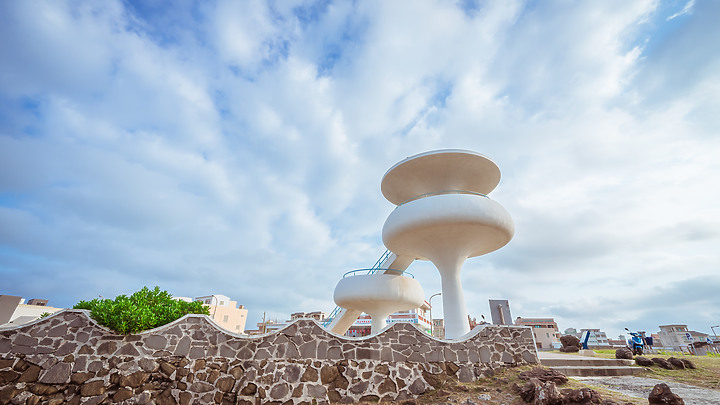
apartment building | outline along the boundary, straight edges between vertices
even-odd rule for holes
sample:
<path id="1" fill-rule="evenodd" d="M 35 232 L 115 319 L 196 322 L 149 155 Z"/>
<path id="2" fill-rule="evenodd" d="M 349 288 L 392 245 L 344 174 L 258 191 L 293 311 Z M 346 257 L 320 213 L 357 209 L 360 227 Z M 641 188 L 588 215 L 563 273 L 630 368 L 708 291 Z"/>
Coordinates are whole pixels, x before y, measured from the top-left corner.
<path id="1" fill-rule="evenodd" d="M 558 347 L 561 345 L 559 340 L 560 336 L 559 330 L 554 318 L 527 318 L 517 317 L 515 321 L 515 325 L 522 326 L 528 326 L 532 328 L 536 343 L 537 348 L 549 350 Z"/>
<path id="2" fill-rule="evenodd" d="M 202 301 L 209 309 L 210 315 L 214 321 L 224 328 L 235 333 L 244 333 L 248 312 L 242 304 L 238 306 L 237 302 L 232 300 L 228 297 L 223 295 L 213 294 L 214 295 L 203 296 L 194 298 L 193 301 Z M 182 299 L 180 296 L 178 299 Z"/>
<path id="3" fill-rule="evenodd" d="M 444 339 L 445 338 L 444 327 L 444 321 L 443 317 L 438 319 L 433 319 L 432 322 L 433 323 L 432 336 L 440 339 Z"/>
<path id="4" fill-rule="evenodd" d="M 674 325 L 663 325 L 659 326 L 660 330 L 657 334 L 659 341 L 659 345 L 667 349 L 675 351 L 686 352 L 694 354 L 700 354 L 698 349 L 703 347 L 702 353 L 706 352 L 704 346 L 708 345 L 712 347 L 712 339 L 709 339 L 709 335 L 701 332 L 689 330 L 686 324 L 676 324 Z"/>

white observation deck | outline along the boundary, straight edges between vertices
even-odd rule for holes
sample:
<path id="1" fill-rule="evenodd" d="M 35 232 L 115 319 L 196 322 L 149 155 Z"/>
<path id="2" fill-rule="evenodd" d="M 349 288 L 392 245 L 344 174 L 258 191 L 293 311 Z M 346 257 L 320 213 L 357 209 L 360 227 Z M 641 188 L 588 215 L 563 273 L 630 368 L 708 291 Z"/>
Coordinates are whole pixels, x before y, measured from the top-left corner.
<path id="1" fill-rule="evenodd" d="M 382 181 L 381 188 L 384 196 L 398 207 L 387 218 L 381 235 L 385 246 L 397 256 L 431 261 L 439 270 L 442 282 L 442 295 L 446 338 L 455 339 L 470 331 L 460 276 L 462 265 L 467 258 L 483 255 L 494 251 L 506 245 L 513 237 L 514 227 L 511 217 L 501 205 L 486 196 L 499 184 L 500 170 L 494 162 L 481 154 L 466 150 L 451 149 L 427 152 L 410 157 L 389 168 Z"/>

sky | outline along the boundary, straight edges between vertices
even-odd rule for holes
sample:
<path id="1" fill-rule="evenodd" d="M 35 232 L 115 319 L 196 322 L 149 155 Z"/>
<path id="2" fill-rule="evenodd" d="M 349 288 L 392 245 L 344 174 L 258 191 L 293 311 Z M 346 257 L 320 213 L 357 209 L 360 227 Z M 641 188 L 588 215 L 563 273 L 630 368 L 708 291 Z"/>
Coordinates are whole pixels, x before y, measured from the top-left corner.
<path id="1" fill-rule="evenodd" d="M 176 296 L 227 295 L 249 309 L 248 327 L 266 317 L 282 321 L 295 311 L 333 310 L 333 288 L 346 271 L 371 267 L 385 250 L 381 238 L 382 225 L 394 207 L 380 193 L 380 180 L 392 165 L 416 153 L 445 148 L 470 149 L 494 159 L 503 174 L 500 184 L 489 196 L 503 205 L 515 220 L 515 238 L 501 250 L 466 261 L 461 275 L 470 316 L 489 318 L 488 299 L 508 299 L 513 317 L 554 317 L 560 328 L 601 328 L 613 339 L 626 328 L 657 333 L 659 324 L 683 324 L 705 333 L 720 322 L 720 30 L 720 2 L 710 1 L 208 1 L 70 1 L 0 2 L 0 294 L 49 299 L 49 306 L 70 307 L 81 300 L 132 293 L 145 286 L 158 286 Z M 416 262 L 408 269 L 422 284 L 426 297 L 440 291 L 440 276 L 429 262 Z M 435 297 L 433 316 L 441 314 L 441 301 Z"/>

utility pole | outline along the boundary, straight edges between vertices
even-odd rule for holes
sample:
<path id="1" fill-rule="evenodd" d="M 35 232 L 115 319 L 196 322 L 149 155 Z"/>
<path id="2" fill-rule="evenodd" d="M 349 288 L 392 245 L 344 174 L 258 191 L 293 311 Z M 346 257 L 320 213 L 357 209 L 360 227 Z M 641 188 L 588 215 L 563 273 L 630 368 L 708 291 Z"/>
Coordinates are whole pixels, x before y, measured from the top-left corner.
<path id="1" fill-rule="evenodd" d="M 263 334 L 266 333 L 266 312 L 263 312 L 262 332 Z"/>

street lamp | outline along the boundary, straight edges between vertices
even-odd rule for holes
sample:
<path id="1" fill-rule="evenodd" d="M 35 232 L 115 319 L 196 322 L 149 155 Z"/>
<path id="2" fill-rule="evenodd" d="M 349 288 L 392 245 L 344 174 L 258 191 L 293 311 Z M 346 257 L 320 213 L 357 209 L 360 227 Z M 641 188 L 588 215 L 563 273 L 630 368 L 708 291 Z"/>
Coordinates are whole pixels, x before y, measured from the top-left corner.
<path id="1" fill-rule="evenodd" d="M 720 328 L 720 325 L 714 325 L 716 326 L 711 326 L 711 328 L 716 339 L 717 341 L 718 337 L 717 334 L 714 329 L 716 327 Z"/>
<path id="2" fill-rule="evenodd" d="M 433 322 L 432 311 L 432 304 L 431 302 L 433 297 L 443 294 L 441 292 L 433 294 L 429 297 L 428 301 L 430 308 L 430 331 L 431 336 L 434 336 L 433 332 L 434 320 Z"/>

